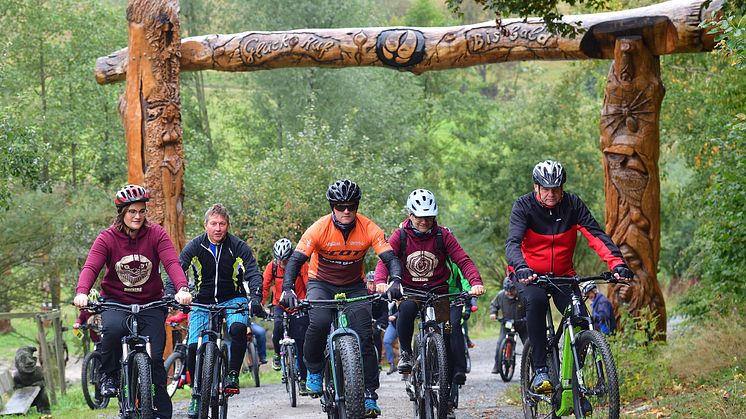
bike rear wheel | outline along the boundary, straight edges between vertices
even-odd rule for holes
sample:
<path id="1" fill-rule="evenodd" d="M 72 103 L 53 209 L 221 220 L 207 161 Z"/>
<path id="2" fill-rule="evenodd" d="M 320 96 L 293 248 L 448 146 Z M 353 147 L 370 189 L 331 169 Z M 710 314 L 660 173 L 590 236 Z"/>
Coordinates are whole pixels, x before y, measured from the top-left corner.
<path id="1" fill-rule="evenodd" d="M 448 403 L 450 399 L 450 375 L 448 369 L 448 362 L 445 343 L 443 336 L 439 333 L 435 332 L 431 332 L 426 336 L 425 349 L 425 361 L 423 389 L 422 392 L 426 418 L 446 419 L 448 412 Z"/>
<path id="2" fill-rule="evenodd" d="M 468 342 L 465 333 L 463 333 L 463 328 L 462 331 L 464 337 L 463 342 L 465 350 L 466 365 L 466 369 L 465 371 L 468 375 L 471 371 L 471 361 Z"/>
<path id="3" fill-rule="evenodd" d="M 213 396 L 213 383 L 216 375 L 216 371 L 218 352 L 217 344 L 213 342 L 209 341 L 204 343 L 204 350 L 202 354 L 201 368 L 200 373 L 201 377 L 200 384 L 200 404 L 199 419 L 207 418 L 213 403 L 213 398 L 218 396 Z"/>
<path id="4" fill-rule="evenodd" d="M 167 359 L 164 363 L 164 367 L 166 371 L 167 379 L 166 384 L 167 394 L 172 398 L 178 389 L 183 387 L 183 381 L 186 371 L 186 362 L 184 353 L 175 350 Z"/>
<path id="5" fill-rule="evenodd" d="M 283 378 L 285 381 L 286 391 L 288 395 L 291 407 L 297 407 L 298 388 L 297 373 L 295 362 L 295 349 L 293 344 L 289 345 L 285 345 L 283 349 Z"/>
<path id="6" fill-rule="evenodd" d="M 245 357 L 244 364 L 248 372 L 249 376 L 253 379 L 255 387 L 260 387 L 260 377 L 259 373 L 260 369 L 260 361 L 256 344 L 253 338 L 247 342 L 247 349 Z"/>
<path id="7" fill-rule="evenodd" d="M 531 390 L 531 386 L 535 371 L 533 362 L 532 345 L 530 341 L 524 345 L 521 363 L 521 392 L 524 415 L 525 419 L 544 418 L 558 418 L 552 403 L 552 395 L 536 395 Z M 559 383 L 557 377 L 556 368 L 552 360 L 551 351 L 548 350 L 546 362 L 549 376 L 556 393 Z"/>
<path id="8" fill-rule="evenodd" d="M 596 418 L 606 418 L 615 419 L 619 417 L 620 404 L 619 399 L 619 390 L 617 373 L 611 351 L 604 337 L 600 332 L 593 330 L 585 330 L 578 335 L 576 346 L 579 364 L 575 367 L 582 372 L 583 384 L 579 383 L 577 374 L 573 374 L 573 399 L 576 417 L 584 417 L 583 406 L 583 397 L 589 403 L 593 414 L 587 415 Z"/>
<path id="9" fill-rule="evenodd" d="M 108 404 L 109 398 L 101 396 L 101 374 L 100 370 L 101 364 L 101 356 L 99 352 L 94 351 L 87 354 L 84 359 L 82 368 L 81 381 L 83 394 L 87 404 L 92 409 L 100 409 L 105 408 Z"/>
<path id="10" fill-rule="evenodd" d="M 500 351 L 499 372 L 501 377 L 504 382 L 510 382 L 513 376 L 515 369 L 515 342 L 511 339 L 506 337 L 501 343 Z"/>
<path id="11" fill-rule="evenodd" d="M 132 373 L 130 376 L 129 388 L 134 398 L 134 411 L 131 417 L 141 419 L 149 419 L 154 417 L 153 406 L 152 381 L 149 358 L 146 353 L 138 352 L 132 358 Z"/>

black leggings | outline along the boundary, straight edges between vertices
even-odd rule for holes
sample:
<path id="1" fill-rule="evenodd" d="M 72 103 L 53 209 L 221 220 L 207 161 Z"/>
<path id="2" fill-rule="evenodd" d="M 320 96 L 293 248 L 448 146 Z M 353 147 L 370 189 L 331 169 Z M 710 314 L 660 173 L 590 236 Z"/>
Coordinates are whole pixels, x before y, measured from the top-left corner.
<path id="1" fill-rule="evenodd" d="M 568 285 L 556 287 L 550 286 L 546 288 L 530 284 L 526 285 L 519 282 L 516 285 L 519 292 L 526 301 L 526 314 L 528 338 L 532 345 L 532 356 L 534 368 L 546 367 L 546 332 L 547 328 L 546 319 L 546 313 L 549 306 L 549 300 L 547 293 L 551 294 L 554 303 L 558 310 L 562 313 L 570 302 L 571 289 Z M 587 311 L 584 304 L 581 305 L 582 314 L 587 316 Z"/>
<path id="2" fill-rule="evenodd" d="M 298 371 L 301 375 L 301 379 L 305 381 L 307 372 L 303 357 L 305 333 L 309 323 L 308 316 L 305 315 L 300 317 L 291 316 L 290 321 L 290 325 L 289 336 L 294 339 L 298 358 Z M 275 305 L 273 313 L 275 319 L 272 337 L 273 347 L 275 351 L 275 356 L 279 356 L 280 341 L 283 336 L 283 309 Z"/>
<path id="3" fill-rule="evenodd" d="M 466 367 L 464 340 L 460 324 L 462 310 L 462 306 L 455 306 L 450 308 L 450 313 L 451 333 L 445 336 L 447 353 L 448 358 L 451 365 L 451 373 L 461 372 L 465 373 Z M 412 354 L 412 338 L 414 331 L 414 323 L 419 313 L 419 309 L 417 303 L 411 300 L 403 300 L 398 307 L 399 313 L 396 326 L 399 335 L 400 347 L 402 351 Z"/>
<path id="4" fill-rule="evenodd" d="M 152 382 L 155 390 L 154 399 L 154 406 L 157 410 L 156 417 L 161 418 L 170 418 L 172 414 L 172 407 L 171 400 L 166 391 L 166 374 L 163 364 L 163 353 L 166 339 L 165 328 L 166 308 L 154 308 L 138 312 L 138 331 L 140 335 L 149 337 L 151 345 L 151 359 L 152 365 L 151 370 Z M 101 352 L 102 362 L 101 370 L 104 374 L 118 376 L 122 351 L 121 339 L 129 334 L 126 320 L 129 314 L 121 311 L 107 310 L 102 313 L 103 336 L 99 348 Z"/>

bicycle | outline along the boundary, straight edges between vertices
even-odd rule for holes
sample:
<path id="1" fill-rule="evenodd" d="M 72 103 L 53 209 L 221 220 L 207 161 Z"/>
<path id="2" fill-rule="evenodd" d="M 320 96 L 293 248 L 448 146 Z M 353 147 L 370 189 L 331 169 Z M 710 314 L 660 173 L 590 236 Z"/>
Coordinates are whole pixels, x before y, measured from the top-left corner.
<path id="1" fill-rule="evenodd" d="M 279 352 L 281 363 L 281 372 L 282 376 L 281 381 L 284 385 L 290 401 L 291 407 L 297 407 L 297 399 L 299 394 L 301 378 L 298 369 L 298 356 L 294 339 L 290 337 L 290 321 L 292 316 L 298 314 L 291 314 L 284 310 L 282 316 L 283 332 L 283 336 L 280 342 Z M 270 306 L 270 313 L 273 312 L 272 306 Z"/>
<path id="2" fill-rule="evenodd" d="M 516 344 L 517 346 L 515 323 L 525 323 L 526 319 L 509 319 L 499 318 L 498 321 L 503 323 L 506 333 L 500 343 L 498 354 L 498 366 L 501 379 L 505 382 L 510 382 L 515 372 L 516 356 Z"/>
<path id="3" fill-rule="evenodd" d="M 582 277 L 562 277 L 540 276 L 533 283 L 542 286 L 568 286 L 571 291 L 571 301 L 564 313 L 558 331 L 554 330 L 550 308 L 547 312 L 547 338 L 545 344 L 547 348 L 547 363 L 550 379 L 554 389 L 550 395 L 534 393 L 531 389 L 531 380 L 535 372 L 530 341 L 525 345 L 521 365 L 521 389 L 524 414 L 526 418 L 547 417 L 553 418 L 573 414 L 578 418 L 589 416 L 606 417 L 615 419 L 619 417 L 619 388 L 616 369 L 611 351 L 603 335 L 599 332 L 593 329 L 592 321 L 584 309 L 579 287 L 580 283 L 590 281 L 616 282 L 608 271 L 598 276 Z M 563 335 L 562 349 L 560 352 L 558 338 Z"/>
<path id="4" fill-rule="evenodd" d="M 73 329 L 75 336 L 82 340 L 83 348 L 85 354 L 81 371 L 81 384 L 84 397 L 89 408 L 93 410 L 102 409 L 108 406 L 109 398 L 101 396 L 101 380 L 102 376 L 100 369 L 102 363 L 100 354 L 94 346 L 93 351 L 90 351 L 91 340 L 89 330 L 94 330 L 100 334 L 100 326 L 87 324 L 82 324 L 77 328 Z"/>
<path id="5" fill-rule="evenodd" d="M 169 325 L 181 334 L 182 338 L 174 347 L 173 351 L 164 363 L 164 367 L 167 374 L 167 379 L 166 386 L 168 395 L 172 398 L 178 389 L 182 389 L 186 385 L 191 385 L 192 381 L 187 368 L 188 352 L 188 328 L 182 324 L 177 322 L 169 322 Z"/>
<path id="6" fill-rule="evenodd" d="M 449 408 L 449 402 L 453 402 L 455 407 L 458 402 L 458 386 L 451 386 L 451 382 L 447 352 L 446 342 L 443 336 L 442 325 L 437 321 L 435 306 L 439 300 L 454 298 L 461 302 L 472 297 L 467 293 L 436 294 L 430 291 L 404 287 L 404 294 L 403 299 L 411 299 L 420 303 L 419 314 L 419 329 L 415 341 L 413 352 L 415 356 L 411 373 L 405 376 L 406 383 L 405 388 L 413 404 L 415 417 L 430 419 L 434 418 L 443 419 L 448 418 Z"/>
<path id="7" fill-rule="evenodd" d="M 321 402 L 322 409 L 330 419 L 363 418 L 365 413 L 364 402 L 364 385 L 363 362 L 361 352 L 361 343 L 358 335 L 353 329 L 349 328 L 345 310 L 351 304 L 383 298 L 380 294 L 368 295 L 357 297 L 347 298 L 345 293 L 335 294 L 333 300 L 299 300 L 299 307 L 304 310 L 314 307 L 321 308 L 335 308 L 337 313 L 331 325 L 332 330 L 327 339 L 323 374 Z"/>
<path id="8" fill-rule="evenodd" d="M 247 348 L 242 369 L 248 372 L 250 378 L 252 378 L 255 387 L 260 387 L 260 369 L 261 363 L 258 351 L 258 346 L 255 338 L 251 330 L 251 318 L 247 330 Z"/>
<path id="9" fill-rule="evenodd" d="M 196 357 L 196 369 L 193 380 L 194 386 L 193 396 L 200 399 L 198 417 L 202 419 L 206 418 L 223 419 L 227 418 L 228 398 L 234 394 L 226 390 L 229 357 L 228 346 L 224 339 L 224 331 L 223 324 L 226 310 L 235 310 L 239 312 L 248 312 L 249 308 L 248 304 L 223 305 L 215 304 L 205 304 L 192 302 L 191 306 L 203 309 L 209 312 L 209 326 L 200 332 Z"/>
<path id="10" fill-rule="evenodd" d="M 111 310 L 121 311 L 129 314 L 126 319 L 126 323 L 129 334 L 122 338 L 123 351 L 121 360 L 120 381 L 120 390 L 117 395 L 120 415 L 126 418 L 150 418 L 154 417 L 153 400 L 153 389 L 151 369 L 151 358 L 150 337 L 138 335 L 138 313 L 147 309 L 170 307 L 180 307 L 170 298 L 166 298 L 146 304 L 122 304 L 110 301 L 96 302 L 89 302 L 87 307 L 82 308 L 98 315 L 104 311 Z"/>

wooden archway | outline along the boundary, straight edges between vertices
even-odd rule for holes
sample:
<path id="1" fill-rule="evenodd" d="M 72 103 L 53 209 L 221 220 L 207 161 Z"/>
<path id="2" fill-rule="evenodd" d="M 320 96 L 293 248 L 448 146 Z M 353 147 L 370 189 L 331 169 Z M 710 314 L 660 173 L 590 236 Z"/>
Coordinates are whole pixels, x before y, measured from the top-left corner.
<path id="1" fill-rule="evenodd" d="M 378 66 L 419 74 L 428 71 L 510 61 L 549 60 L 612 59 L 600 121 L 600 140 L 605 174 L 606 228 L 636 274 L 632 288 L 609 292 L 617 313 L 624 303 L 635 313 L 644 308 L 658 316 L 657 329 L 665 339 L 666 308 L 656 275 L 660 249 L 659 120 L 664 88 L 660 76 L 660 55 L 709 51 L 714 48 L 714 37 L 699 25 L 722 8 L 722 1 L 688 0 L 676 0 L 631 10 L 564 17 L 565 22 L 572 22 L 585 32 L 573 40 L 550 33 L 540 19 L 503 20 L 503 28 L 497 28 L 493 21 L 470 25 L 438 28 L 364 28 L 300 30 L 201 36 L 179 39 L 178 0 L 129 0 L 127 11 L 129 34 L 128 47 L 96 60 L 96 80 L 102 84 L 127 80 L 120 108 L 125 127 L 129 182 L 144 183 L 153 194 L 153 220 L 164 225 L 179 250 L 185 243 L 182 211 L 184 162 L 179 91 L 179 71 L 252 71 L 291 67 L 323 67 Z"/>

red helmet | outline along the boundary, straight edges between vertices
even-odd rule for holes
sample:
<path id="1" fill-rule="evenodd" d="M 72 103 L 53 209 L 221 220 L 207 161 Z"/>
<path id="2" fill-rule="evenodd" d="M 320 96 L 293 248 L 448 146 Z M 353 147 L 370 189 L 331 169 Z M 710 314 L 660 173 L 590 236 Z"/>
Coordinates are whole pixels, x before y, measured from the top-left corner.
<path id="1" fill-rule="evenodd" d="M 128 184 L 116 193 L 114 201 L 117 208 L 120 212 L 125 207 L 136 202 L 145 202 L 149 201 L 149 195 L 145 188 L 139 185 L 133 184 Z"/>

